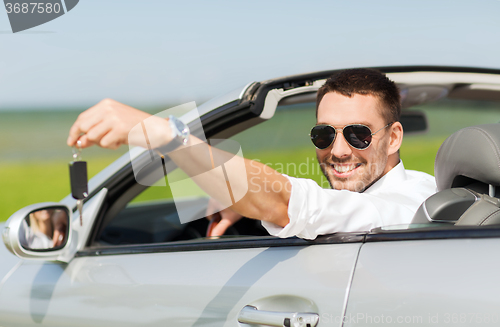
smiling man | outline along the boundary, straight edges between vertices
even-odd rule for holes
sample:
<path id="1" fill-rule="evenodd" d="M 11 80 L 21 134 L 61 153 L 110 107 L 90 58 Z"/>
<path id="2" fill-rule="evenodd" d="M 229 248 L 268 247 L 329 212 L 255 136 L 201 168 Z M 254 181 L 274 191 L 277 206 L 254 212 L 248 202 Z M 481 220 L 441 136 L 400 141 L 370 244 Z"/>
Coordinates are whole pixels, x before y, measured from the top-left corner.
<path id="1" fill-rule="evenodd" d="M 355 69 L 344 71 L 330 78 L 319 90 L 317 96 L 317 124 L 311 129 L 311 138 L 316 148 L 318 161 L 333 190 L 322 189 L 314 181 L 288 177 L 292 185 L 288 211 L 290 221 L 284 228 L 263 222 L 270 233 L 283 237 L 294 235 L 306 238 L 314 238 L 318 235 L 339 231 L 365 231 L 376 227 L 409 223 L 421 203 L 436 191 L 436 185 L 433 177 L 423 172 L 405 170 L 399 156 L 399 150 L 403 136 L 403 130 L 400 122 L 401 108 L 399 91 L 394 83 L 378 71 L 366 69 Z"/>
<path id="2" fill-rule="evenodd" d="M 311 129 L 311 138 L 315 146 L 319 164 L 333 189 L 324 189 L 311 180 L 285 176 L 255 161 L 244 160 L 247 176 L 241 176 L 241 184 L 230 184 L 236 190 L 248 187 L 248 191 L 242 199 L 221 212 L 218 235 L 241 216 L 259 219 L 270 233 L 282 237 L 297 236 L 313 240 L 317 235 L 343 231 L 365 231 L 380 226 L 409 223 L 421 203 L 436 190 L 434 178 L 426 173 L 405 170 L 399 158 L 399 150 L 403 136 L 403 129 L 399 119 L 401 111 L 399 92 L 395 84 L 384 75 L 374 70 L 365 69 L 345 70 L 329 79 L 318 91 L 317 102 L 317 124 Z M 144 146 L 144 136 L 130 133 L 133 127 L 142 122 L 151 115 L 112 100 L 104 100 L 80 115 L 72 127 L 67 144 L 73 146 L 79 138 L 84 148 L 96 144 L 108 148 L 114 148 L 126 143 Z M 211 147 L 194 136 L 182 140 L 175 151 L 168 153 L 171 159 L 190 176 L 197 176 L 200 171 L 209 171 L 212 163 L 199 153 L 200 147 L 206 147 L 211 156 L 215 156 L 226 162 L 232 155 Z M 155 117 L 148 119 L 148 136 L 159 147 L 174 143 L 175 132 L 168 121 Z M 226 189 L 225 181 L 208 178 L 195 180 L 207 193 L 216 199 L 224 198 L 221 191 Z M 240 167 L 225 166 L 229 175 L 239 175 Z M 268 187 L 277 183 L 283 187 Z"/>
<path id="3" fill-rule="evenodd" d="M 334 189 L 343 189 L 358 192 L 363 191 L 388 172 L 399 163 L 399 148 L 404 134 L 399 119 L 401 110 L 399 92 L 395 84 L 386 77 L 378 72 L 371 70 L 347 70 L 329 79 L 317 93 L 317 125 L 311 130 L 311 137 L 317 149 L 318 160 L 325 175 Z"/>

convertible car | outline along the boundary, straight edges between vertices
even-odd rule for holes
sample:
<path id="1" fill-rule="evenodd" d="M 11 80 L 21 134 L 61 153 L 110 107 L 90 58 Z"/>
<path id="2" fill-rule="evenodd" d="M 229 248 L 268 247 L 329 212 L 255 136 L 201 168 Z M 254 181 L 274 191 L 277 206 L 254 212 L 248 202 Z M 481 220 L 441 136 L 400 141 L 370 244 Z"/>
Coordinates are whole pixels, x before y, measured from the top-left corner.
<path id="1" fill-rule="evenodd" d="M 402 120 L 406 140 L 400 153 L 407 168 L 432 169 L 434 156 L 424 158 L 421 148 L 446 139 L 437 153 L 434 169 L 439 191 L 423 203 L 411 224 L 383 227 L 364 232 L 323 235 L 311 240 L 271 237 L 255 220 L 243 219 L 230 228 L 222 238 L 205 237 L 209 221 L 203 218 L 209 199 L 193 186 L 185 186 L 181 201 L 173 201 L 173 181 L 184 179 L 168 157 L 153 158 L 148 150 L 136 147 L 91 179 L 81 221 L 75 199 L 70 195 L 59 202 L 35 204 L 19 210 L 1 227 L 4 246 L 0 246 L 0 326 L 270 326 L 354 326 L 377 325 L 434 326 L 499 325 L 500 287 L 496 273 L 500 268 L 494 254 L 500 249 L 500 127 L 500 70 L 448 67 L 377 67 L 397 83 L 401 92 L 403 109 Z M 179 113 L 179 118 L 189 125 L 193 134 L 213 141 L 227 139 L 238 142 L 241 155 L 262 162 L 283 173 L 315 179 L 322 186 L 329 187 L 318 166 L 308 134 L 315 121 L 315 96 L 318 89 L 334 71 L 324 71 L 251 83 L 206 103 L 191 111 Z M 55 237 L 40 237 L 42 220 L 51 216 Z M 175 178 L 165 178 L 166 167 Z"/>

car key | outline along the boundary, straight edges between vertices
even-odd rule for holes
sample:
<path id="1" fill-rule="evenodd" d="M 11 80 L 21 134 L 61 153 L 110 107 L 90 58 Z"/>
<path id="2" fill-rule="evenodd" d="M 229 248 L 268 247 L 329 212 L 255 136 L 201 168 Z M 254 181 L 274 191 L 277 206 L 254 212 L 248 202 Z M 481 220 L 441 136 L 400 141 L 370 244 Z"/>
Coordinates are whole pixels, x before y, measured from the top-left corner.
<path id="1" fill-rule="evenodd" d="M 83 201 L 88 195 L 87 167 L 87 163 L 81 160 L 81 141 L 78 141 L 77 144 L 78 149 L 73 148 L 73 161 L 69 163 L 70 178 L 71 190 L 73 198 L 77 199 L 77 210 L 79 211 L 80 219 L 80 225 L 83 226 Z"/>

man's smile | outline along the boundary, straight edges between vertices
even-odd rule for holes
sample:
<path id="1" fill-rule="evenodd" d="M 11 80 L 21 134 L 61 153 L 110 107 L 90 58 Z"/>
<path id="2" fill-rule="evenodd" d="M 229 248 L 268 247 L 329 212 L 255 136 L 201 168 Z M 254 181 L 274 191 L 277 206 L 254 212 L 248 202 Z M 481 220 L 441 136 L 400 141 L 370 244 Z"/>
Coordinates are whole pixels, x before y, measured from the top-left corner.
<path id="1" fill-rule="evenodd" d="M 333 173 L 335 177 L 342 178 L 347 178 L 353 174 L 354 174 L 356 169 L 362 165 L 361 163 L 346 163 L 342 164 L 336 163 L 329 164 L 332 168 Z"/>

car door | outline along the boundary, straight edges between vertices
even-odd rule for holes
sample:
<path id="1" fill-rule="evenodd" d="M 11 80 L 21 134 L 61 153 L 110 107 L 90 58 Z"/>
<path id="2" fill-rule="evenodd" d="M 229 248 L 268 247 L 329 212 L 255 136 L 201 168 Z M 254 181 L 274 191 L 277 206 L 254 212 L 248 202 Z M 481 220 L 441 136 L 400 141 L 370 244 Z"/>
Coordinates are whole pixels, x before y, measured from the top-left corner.
<path id="1" fill-rule="evenodd" d="M 320 318 L 319 326 L 338 326 L 342 316 L 347 289 L 362 237 L 354 235 L 349 237 L 339 235 L 310 243 L 297 239 L 278 240 L 273 238 L 198 242 L 186 244 L 168 244 L 121 247 L 99 251 L 83 251 L 68 264 L 48 262 L 25 261 L 5 283 L 0 294 L 0 315 L 3 326 L 138 326 L 240 326 L 237 321 L 244 307 L 250 305 L 261 311 L 270 311 L 281 315 L 284 320 L 296 312 L 309 312 L 318 314 Z"/>
<path id="2" fill-rule="evenodd" d="M 408 326 L 461 326 L 498 325 L 500 318 L 498 312 L 500 286 L 498 282 L 497 274 L 500 264 L 495 255 L 500 249 L 499 233 L 498 229 L 480 229 L 476 228 L 448 230 L 427 228 L 419 231 L 406 230 L 374 233 L 366 237 L 366 242 L 361 249 L 349 296 L 344 326 L 387 325 L 396 324 Z"/>

